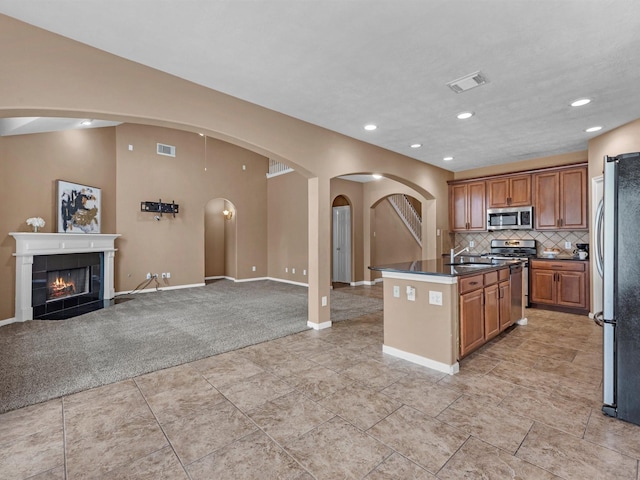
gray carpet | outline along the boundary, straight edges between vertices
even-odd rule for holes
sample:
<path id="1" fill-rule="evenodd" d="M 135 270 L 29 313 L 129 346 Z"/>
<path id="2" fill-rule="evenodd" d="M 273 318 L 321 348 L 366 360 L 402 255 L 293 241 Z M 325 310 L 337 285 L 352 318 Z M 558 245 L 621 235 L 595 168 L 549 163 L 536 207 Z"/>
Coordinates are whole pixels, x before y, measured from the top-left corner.
<path id="1" fill-rule="evenodd" d="M 223 280 L 201 287 L 133 295 L 131 300 L 94 312 L 66 320 L 54 321 L 32 321 L 0 327 L 0 413 L 91 388 L 306 330 L 308 314 L 307 288 L 271 281 L 239 283 Z M 331 320 L 339 321 L 382 310 L 382 300 L 355 295 L 335 289 L 331 294 Z"/>

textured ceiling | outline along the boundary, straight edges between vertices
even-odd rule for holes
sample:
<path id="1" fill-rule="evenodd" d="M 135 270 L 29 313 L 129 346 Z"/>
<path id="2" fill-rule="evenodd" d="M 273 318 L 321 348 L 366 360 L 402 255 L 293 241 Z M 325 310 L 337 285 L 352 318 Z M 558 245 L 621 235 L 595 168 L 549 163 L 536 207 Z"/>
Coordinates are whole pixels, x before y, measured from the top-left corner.
<path id="1" fill-rule="evenodd" d="M 0 12 L 84 43 L 266 107 L 437 166 L 455 171 L 586 149 L 588 139 L 640 117 L 640 0 L 271 0 L 251 1 L 181 0 L 115 0 L 99 2 L 82 0 L 0 0 Z M 461 94 L 453 93 L 445 84 L 480 69 L 490 82 Z M 594 102 L 581 108 L 569 107 L 570 101 L 589 96 Z M 466 121 L 457 120 L 456 113 L 469 110 L 476 114 Z M 370 133 L 362 129 L 365 123 L 376 123 L 380 128 Z M 596 125 L 604 126 L 600 133 L 584 133 L 586 128 Z M 410 149 L 412 143 L 423 143 L 421 149 Z M 441 158 L 451 155 L 455 160 L 446 163 Z"/>

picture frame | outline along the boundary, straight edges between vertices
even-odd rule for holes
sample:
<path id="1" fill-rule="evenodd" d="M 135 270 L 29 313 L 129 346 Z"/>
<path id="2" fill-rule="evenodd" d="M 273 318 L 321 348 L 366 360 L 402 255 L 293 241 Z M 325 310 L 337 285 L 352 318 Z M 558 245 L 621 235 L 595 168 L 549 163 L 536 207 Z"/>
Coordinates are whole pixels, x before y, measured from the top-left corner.
<path id="1" fill-rule="evenodd" d="M 58 233 L 91 234 L 101 233 L 101 189 L 96 187 L 71 182 L 62 180 L 57 180 L 57 229 Z"/>

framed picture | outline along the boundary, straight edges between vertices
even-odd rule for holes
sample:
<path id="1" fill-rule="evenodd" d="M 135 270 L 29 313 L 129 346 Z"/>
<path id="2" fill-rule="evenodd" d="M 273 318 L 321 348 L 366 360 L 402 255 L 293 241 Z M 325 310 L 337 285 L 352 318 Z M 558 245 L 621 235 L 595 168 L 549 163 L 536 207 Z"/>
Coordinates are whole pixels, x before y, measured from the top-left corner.
<path id="1" fill-rule="evenodd" d="M 57 182 L 57 203 L 58 233 L 100 233 L 101 229 L 101 189 L 95 187 L 59 180 Z"/>

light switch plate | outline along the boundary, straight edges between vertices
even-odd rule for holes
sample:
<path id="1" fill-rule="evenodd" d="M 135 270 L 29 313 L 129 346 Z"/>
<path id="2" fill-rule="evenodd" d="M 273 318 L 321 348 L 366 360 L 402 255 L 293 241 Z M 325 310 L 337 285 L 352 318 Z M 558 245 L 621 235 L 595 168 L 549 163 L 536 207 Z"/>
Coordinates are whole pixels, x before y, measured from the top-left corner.
<path id="1" fill-rule="evenodd" d="M 570 241 L 566 241 L 565 244 L 565 249 L 571 249 L 572 247 L 572 245 Z"/>
<path id="2" fill-rule="evenodd" d="M 400 287 L 398 286 L 393 286 L 393 297 L 398 298 L 400 297 Z"/>
<path id="3" fill-rule="evenodd" d="M 416 299 L 416 292 L 415 287 L 409 286 L 406 287 L 407 299 L 409 301 L 415 301 Z"/>

